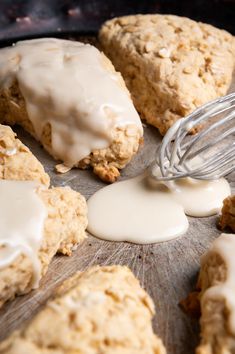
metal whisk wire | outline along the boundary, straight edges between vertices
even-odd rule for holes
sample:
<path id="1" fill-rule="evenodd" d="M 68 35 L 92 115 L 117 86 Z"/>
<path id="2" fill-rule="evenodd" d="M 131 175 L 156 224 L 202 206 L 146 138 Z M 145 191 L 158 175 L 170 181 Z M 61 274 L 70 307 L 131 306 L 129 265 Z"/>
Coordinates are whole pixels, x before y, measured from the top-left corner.
<path id="1" fill-rule="evenodd" d="M 158 180 L 167 181 L 187 177 L 206 180 L 215 179 L 219 178 L 228 174 L 235 169 L 235 92 L 228 95 L 214 100 L 200 107 L 188 116 L 179 120 L 169 129 L 157 151 L 157 156 L 156 160 L 149 168 L 151 176 Z M 189 137 L 188 134 L 190 130 L 201 126 L 204 126 L 196 135 Z M 161 175 L 156 174 L 156 167 L 160 167 Z M 200 157 L 197 162 L 192 163 L 196 157 Z"/>

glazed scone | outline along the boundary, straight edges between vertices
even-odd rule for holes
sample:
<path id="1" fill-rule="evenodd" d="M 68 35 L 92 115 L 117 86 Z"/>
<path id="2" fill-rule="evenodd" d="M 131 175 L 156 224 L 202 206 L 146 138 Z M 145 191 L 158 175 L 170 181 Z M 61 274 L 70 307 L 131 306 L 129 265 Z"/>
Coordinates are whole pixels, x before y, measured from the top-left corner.
<path id="1" fill-rule="evenodd" d="M 235 238 L 233 234 L 222 234 L 219 238 L 215 240 L 210 249 L 202 258 L 198 286 L 201 290 L 199 298 L 200 298 L 201 316 L 200 322 L 201 326 L 201 342 L 196 352 L 198 354 L 230 354 L 234 353 L 235 343 L 235 303 L 234 298 L 235 280 L 235 263 L 234 259 L 235 247 Z"/>
<path id="2" fill-rule="evenodd" d="M 219 224 L 222 230 L 226 228 L 226 227 L 230 228 L 235 234 L 235 195 L 232 195 L 224 200 L 222 209 L 222 213 L 219 222 Z"/>
<path id="3" fill-rule="evenodd" d="M 41 278 L 46 272 L 53 257 L 56 253 L 62 253 L 67 255 L 71 255 L 72 249 L 86 237 L 85 231 L 87 224 L 87 208 L 85 198 L 77 192 L 67 187 L 57 187 L 49 189 L 38 188 L 37 193 L 41 200 L 42 200 L 47 212 L 47 216 L 44 223 L 42 239 L 39 250 L 33 257 L 38 258 L 33 261 L 26 254 L 22 253 L 17 256 L 9 265 L 2 267 L 2 250 L 4 253 L 4 244 L 0 246 L 0 307 L 7 301 L 14 298 L 17 295 L 24 294 L 37 287 Z M 37 281 L 35 283 L 35 260 L 39 262 L 39 272 Z M 1 214 L 2 201 L 0 197 L 0 216 Z M 0 243 L 1 244 L 1 236 Z"/>
<path id="4" fill-rule="evenodd" d="M 50 183 L 50 179 L 48 175 L 41 164 L 31 152 L 20 140 L 16 138 L 16 134 L 12 130 L 10 127 L 6 126 L 0 124 L 0 179 L 13 180 L 30 180 L 37 181 L 42 184 L 48 187 Z"/>
<path id="5" fill-rule="evenodd" d="M 47 189 L 50 182 L 49 176 L 45 172 L 42 165 L 30 151 L 16 136 L 10 127 L 6 126 L 0 125 L 0 216 L 1 220 L 0 229 L 0 307 L 7 301 L 19 294 L 27 293 L 38 285 L 40 278 L 44 275 L 53 256 L 58 252 L 70 255 L 73 247 L 83 240 L 86 236 L 85 231 L 87 224 L 87 208 L 85 198 L 81 195 L 68 187 Z M 17 219 L 22 211 L 26 224 L 40 226 L 33 218 L 37 219 L 40 215 L 40 209 L 41 205 L 46 216 L 42 218 L 42 233 L 36 231 L 30 239 L 28 239 L 29 234 L 24 234 Z M 26 214 L 31 208 L 31 203 L 28 210 L 27 197 L 26 192 L 30 195 L 31 187 L 39 201 L 39 213 Z M 19 186 L 24 184 L 24 190 L 23 195 L 17 193 Z M 35 268 L 39 270 L 35 278 Z M 4 225 L 9 225 L 9 228 L 4 229 Z M 34 239 L 39 236 L 43 236 L 39 239 Z M 35 182 L 35 187 L 30 185 Z M 10 254 L 5 254 L 7 249 Z M 39 249 L 35 248 L 38 243 Z M 34 252 L 29 253 L 29 249 Z M 32 207 L 36 206 L 33 202 Z M 7 193 L 11 190 L 11 194 Z M 10 246 L 9 250 L 6 246 Z M 18 256 L 15 252 L 19 252 Z M 9 262 L 5 261 L 9 258 Z"/>
<path id="6" fill-rule="evenodd" d="M 111 19 L 105 23 L 100 30 L 99 37 L 105 53 L 112 61 L 116 69 L 121 72 L 130 91 L 135 105 L 140 114 L 146 121 L 159 129 L 160 133 L 164 135 L 170 126 L 178 119 L 189 114 L 197 107 L 217 97 L 225 94 L 231 82 L 234 63 L 235 45 L 233 36 L 210 25 L 196 22 L 186 18 L 170 15 L 134 15 Z"/>
<path id="7" fill-rule="evenodd" d="M 151 322 L 154 311 L 154 306 L 152 300 L 140 286 L 138 281 L 128 268 L 120 266 L 111 266 L 107 267 L 94 267 L 82 273 L 77 274 L 63 284 L 55 298 L 47 303 L 43 310 L 36 315 L 25 327 L 15 332 L 0 344 L 0 354 L 80 354 L 166 354 L 165 349 L 161 341 L 153 332 Z"/>
<path id="8" fill-rule="evenodd" d="M 9 124 L 19 124 L 35 137 L 56 160 L 60 160 L 64 164 L 57 167 L 58 172 L 64 172 L 70 168 L 75 167 L 86 168 L 91 166 L 96 174 L 103 180 L 109 182 L 115 181 L 119 175 L 119 171 L 128 163 L 137 151 L 143 135 L 143 130 L 139 116 L 132 103 L 130 95 L 120 74 L 116 72 L 108 58 L 92 45 L 76 42 L 49 38 L 19 42 L 14 46 L 0 50 L 0 121 Z"/>

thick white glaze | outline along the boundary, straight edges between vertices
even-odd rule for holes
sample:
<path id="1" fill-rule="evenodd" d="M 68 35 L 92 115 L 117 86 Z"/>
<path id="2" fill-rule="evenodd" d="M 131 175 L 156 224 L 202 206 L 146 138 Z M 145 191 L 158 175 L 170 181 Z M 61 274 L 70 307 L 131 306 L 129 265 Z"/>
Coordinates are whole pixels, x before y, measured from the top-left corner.
<path id="1" fill-rule="evenodd" d="M 169 240 L 179 236 L 186 232 L 188 226 L 188 222 L 185 213 L 189 215 L 199 217 L 212 215 L 220 210 L 223 199 L 230 195 L 230 188 L 228 183 L 224 178 L 216 181 L 198 181 L 188 178 L 167 183 L 167 186 L 154 180 L 149 180 L 146 174 L 135 178 L 108 186 L 95 193 L 88 201 L 88 231 L 99 238 L 117 241 L 128 241 L 138 243 L 151 243 Z"/>
<path id="2" fill-rule="evenodd" d="M 222 203 L 225 198 L 231 194 L 230 187 L 227 181 L 223 178 L 216 180 L 207 181 L 191 179 L 192 178 L 185 178 L 174 182 L 174 189 L 172 190 L 172 194 L 174 198 L 179 204 L 183 206 L 185 213 L 190 216 L 199 217 L 204 217 L 213 215 L 219 212 L 222 206 Z"/>
<path id="3" fill-rule="evenodd" d="M 115 128 L 130 125 L 136 126 L 141 137 L 143 133 L 140 119 L 133 105 L 128 91 L 120 85 L 119 74 L 108 69 L 102 53 L 93 46 L 77 42 L 48 38 L 19 42 L 14 46 L 0 51 L 0 84 L 8 87 L 15 78 L 18 82 L 19 86 L 25 100 L 29 118 L 33 125 L 37 139 L 41 139 L 43 129 L 48 122 L 51 126 L 52 132 L 52 145 L 51 152 L 53 156 L 61 160 L 68 166 L 72 166 L 82 159 L 90 154 L 93 150 L 107 148 L 112 141 L 112 135 Z"/>
<path id="4" fill-rule="evenodd" d="M 223 260 L 225 264 L 226 272 L 226 278 L 225 282 L 211 287 L 206 290 L 203 295 L 201 299 L 201 305 L 202 313 L 203 315 L 203 310 L 206 303 L 208 301 L 214 300 L 225 301 L 226 307 L 229 311 L 229 315 L 228 320 L 229 329 L 235 336 L 235 295 L 234 297 L 235 289 L 235 256 L 234 258 L 235 250 L 235 234 L 222 234 L 219 238 L 214 241 L 210 250 L 202 257 L 201 262 L 201 266 L 207 263 L 212 254 L 218 254 Z"/>
<path id="5" fill-rule="evenodd" d="M 41 245 L 44 233 L 44 222 L 47 216 L 47 211 L 44 204 L 36 192 L 39 187 L 36 182 L 26 181 L 16 181 L 0 180 L 0 270 L 11 264 L 20 254 L 24 254 L 28 256 L 32 262 L 34 271 L 34 279 L 33 288 L 37 287 L 39 282 L 41 269 L 38 257 L 38 251 Z"/>

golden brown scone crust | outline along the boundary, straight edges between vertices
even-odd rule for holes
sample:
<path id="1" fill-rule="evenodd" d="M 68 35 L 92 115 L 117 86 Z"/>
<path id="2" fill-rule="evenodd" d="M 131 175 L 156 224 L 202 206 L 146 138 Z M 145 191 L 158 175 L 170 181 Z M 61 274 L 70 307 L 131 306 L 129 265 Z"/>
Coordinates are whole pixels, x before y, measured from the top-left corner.
<path id="1" fill-rule="evenodd" d="M 0 179 L 15 180 L 32 180 L 37 181 L 44 185 L 48 187 L 50 183 L 50 179 L 48 175 L 41 164 L 31 152 L 20 140 L 16 138 L 16 134 L 12 130 L 10 127 L 6 126 L 0 124 Z"/>
<path id="2" fill-rule="evenodd" d="M 207 257 L 206 262 L 203 262 L 200 272 L 198 282 L 198 286 L 201 290 L 199 297 L 201 304 L 201 317 L 200 321 L 201 329 L 201 342 L 195 353 L 198 354 L 233 354 L 235 346 L 235 335 L 230 331 L 229 324 L 229 317 L 231 313 L 231 309 L 227 302 L 226 297 L 222 295 L 216 298 L 208 295 L 206 301 L 202 302 L 202 297 L 206 292 L 214 287 L 224 286 L 227 276 L 227 260 L 223 258 L 220 254 L 213 249 L 213 243 L 211 248 L 205 256 Z M 219 239 L 226 237 L 226 238 L 231 237 L 231 241 L 234 236 L 232 235 L 222 235 Z M 233 240 L 230 247 L 234 247 L 234 253 L 235 251 L 235 244 Z"/>
<path id="3" fill-rule="evenodd" d="M 219 225 L 223 231 L 226 227 L 230 228 L 235 234 L 235 195 L 234 195 L 226 198 L 223 202 L 222 213 L 219 221 Z"/>
<path id="4" fill-rule="evenodd" d="M 102 27 L 99 34 L 100 41 L 105 52 L 112 61 L 116 69 L 121 72 L 130 91 L 136 108 L 147 122 L 157 127 L 162 135 L 166 134 L 167 129 L 178 119 L 189 114 L 197 107 L 217 97 L 225 94 L 231 82 L 234 63 L 235 46 L 234 39 L 229 33 L 206 24 L 198 23 L 187 18 L 169 15 L 135 15 L 116 18 L 106 22 Z"/>
<path id="5" fill-rule="evenodd" d="M 154 307 L 150 298 L 140 286 L 138 281 L 128 268 L 120 266 L 111 266 L 107 267 L 94 267 L 82 273 L 78 274 L 64 283 L 54 300 L 50 301 L 41 312 L 34 317 L 24 328 L 16 332 L 0 344 L 0 353 L 5 354 L 112 354 L 166 354 L 165 349 L 160 339 L 154 335 L 151 324 L 151 319 L 154 312 Z"/>
<path id="6" fill-rule="evenodd" d="M 82 160 L 77 162 L 74 167 L 78 167 L 84 169 L 91 166 L 96 174 L 103 180 L 107 182 L 114 182 L 120 175 L 119 169 L 123 169 L 126 165 L 137 152 L 142 139 L 139 127 L 134 125 L 126 125 L 128 126 L 118 127 L 112 132 L 112 141 L 108 148 L 95 150 L 88 156 Z M 16 123 L 20 125 L 28 132 L 35 137 L 35 132 L 32 124 L 28 117 L 25 101 L 20 91 L 18 83 L 15 80 L 9 88 L 0 88 L 0 122 L 12 125 Z M 47 124 L 43 132 L 41 142 L 44 148 L 56 159 L 51 146 L 51 128 L 49 124 Z M 104 65 L 109 72 L 114 72 L 115 70 L 108 58 L 103 55 Z M 126 92 L 128 96 L 129 94 L 123 79 L 119 74 L 119 84 Z M 64 172 L 64 168 L 59 165 L 58 172 Z"/>

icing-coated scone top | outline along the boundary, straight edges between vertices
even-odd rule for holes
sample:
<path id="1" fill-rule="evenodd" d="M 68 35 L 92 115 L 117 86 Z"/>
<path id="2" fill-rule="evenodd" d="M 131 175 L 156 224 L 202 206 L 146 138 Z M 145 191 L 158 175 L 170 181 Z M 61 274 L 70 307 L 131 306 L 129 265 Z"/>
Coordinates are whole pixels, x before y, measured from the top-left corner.
<path id="1" fill-rule="evenodd" d="M 112 142 L 115 129 L 135 128 L 139 139 L 143 133 L 139 117 L 133 105 L 129 94 L 119 74 L 113 70 L 112 66 L 108 60 L 99 50 L 90 45 L 77 42 L 48 38 L 18 42 L 15 46 L 1 50 L 0 61 L 0 81 L 1 89 L 7 90 L 16 81 L 24 99 L 28 118 L 34 135 L 38 140 L 42 140 L 43 134 L 50 129 L 50 136 L 46 148 L 56 159 L 60 159 L 69 167 L 75 166 L 80 161 L 91 154 L 94 150 L 108 148 Z"/>
<path id="2" fill-rule="evenodd" d="M 44 224 L 47 217 L 47 210 L 45 205 L 36 190 L 43 187 L 33 181 L 14 181 L 2 180 L 0 179 L 0 235 L 0 271 L 13 263 L 18 258 L 20 254 L 23 254 L 30 258 L 34 269 L 33 287 L 38 287 L 41 271 L 41 265 L 38 256 L 38 252 L 41 246 L 44 235 Z"/>

